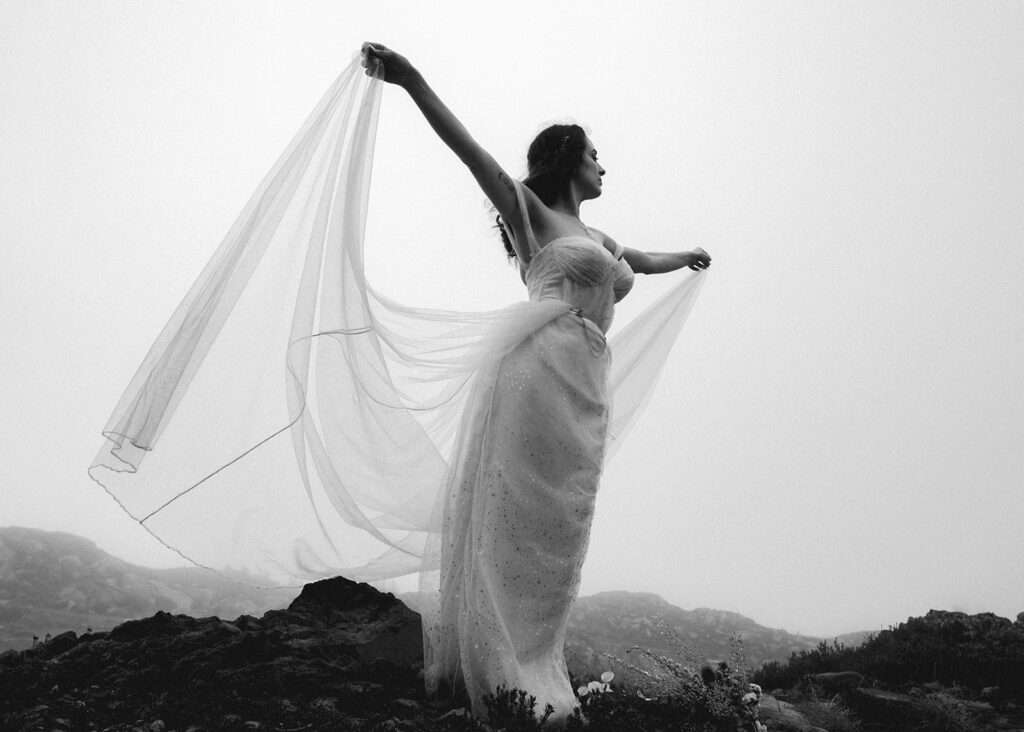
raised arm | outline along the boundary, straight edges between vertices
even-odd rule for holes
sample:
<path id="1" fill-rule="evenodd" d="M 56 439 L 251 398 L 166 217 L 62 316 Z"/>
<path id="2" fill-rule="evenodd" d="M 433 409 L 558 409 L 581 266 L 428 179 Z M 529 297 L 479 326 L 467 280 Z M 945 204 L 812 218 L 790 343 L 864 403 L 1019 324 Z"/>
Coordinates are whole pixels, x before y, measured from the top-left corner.
<path id="1" fill-rule="evenodd" d="M 668 252 L 645 252 L 625 247 L 623 257 L 634 272 L 642 274 L 657 274 L 670 272 L 687 267 L 694 270 L 701 270 L 706 269 L 710 266 L 711 258 L 705 250 L 698 248 L 690 251 Z"/>
<path id="2" fill-rule="evenodd" d="M 382 64 L 384 81 L 398 85 L 405 89 L 421 111 L 428 122 L 441 139 L 469 169 L 485 194 L 495 207 L 505 223 L 510 225 L 515 236 L 514 242 L 520 262 L 529 262 L 530 251 L 520 251 L 519 241 L 525 243 L 526 237 L 522 235 L 522 220 L 514 183 L 492 156 L 477 143 L 466 129 L 430 87 L 422 76 L 405 57 L 378 43 L 365 43 L 362 48 L 364 65 L 369 75 L 374 73 L 376 64 Z"/>

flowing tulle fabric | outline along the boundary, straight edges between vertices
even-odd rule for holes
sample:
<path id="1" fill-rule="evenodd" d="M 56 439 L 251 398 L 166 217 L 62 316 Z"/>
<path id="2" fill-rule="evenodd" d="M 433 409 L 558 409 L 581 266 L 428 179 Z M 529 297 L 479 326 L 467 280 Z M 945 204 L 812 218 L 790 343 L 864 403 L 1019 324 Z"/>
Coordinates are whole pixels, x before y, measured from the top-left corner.
<path id="1" fill-rule="evenodd" d="M 498 311 L 467 313 L 412 308 L 382 296 L 365 281 L 363 239 L 382 81 L 366 76 L 357 59 L 340 75 L 253 195 L 212 258 L 160 334 L 103 429 L 105 443 L 89 472 L 131 515 L 161 541 L 195 563 L 232 576 L 269 585 L 294 585 L 337 574 L 368 582 L 418 573 L 427 596 L 436 600 L 426 622 L 437 624 L 442 535 L 464 519 L 452 506 L 450 487 L 466 477 L 453 475 L 466 465 L 467 436 L 484 430 L 495 436 L 494 416 L 479 406 L 524 353 L 524 343 L 571 320 L 571 304 L 554 299 L 517 303 Z M 613 452 L 644 405 L 704 277 L 690 274 L 612 339 L 593 387 L 612 408 L 603 419 L 605 458 Z M 581 562 L 590 518 L 581 513 L 575 547 L 548 547 Z M 543 598 L 534 598 L 529 613 L 546 612 Z M 429 658 L 443 658 L 435 644 Z"/>

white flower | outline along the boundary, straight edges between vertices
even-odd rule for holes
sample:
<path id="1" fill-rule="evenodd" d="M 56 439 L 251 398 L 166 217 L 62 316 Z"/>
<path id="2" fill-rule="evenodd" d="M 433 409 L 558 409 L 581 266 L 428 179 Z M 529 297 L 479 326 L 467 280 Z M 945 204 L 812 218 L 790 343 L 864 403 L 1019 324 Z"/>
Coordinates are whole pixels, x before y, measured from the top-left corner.
<path id="1" fill-rule="evenodd" d="M 758 704 L 758 697 L 754 692 L 749 692 L 741 698 L 741 703 L 747 705 Z"/>
<path id="2" fill-rule="evenodd" d="M 609 683 L 614 677 L 613 672 L 604 672 L 601 676 L 601 681 L 593 680 L 588 683 L 577 688 L 577 695 L 582 698 L 590 693 L 603 693 L 611 691 Z"/>
<path id="3" fill-rule="evenodd" d="M 760 698 L 762 694 L 762 689 L 759 685 L 754 683 L 749 684 L 750 691 L 756 694 Z"/>

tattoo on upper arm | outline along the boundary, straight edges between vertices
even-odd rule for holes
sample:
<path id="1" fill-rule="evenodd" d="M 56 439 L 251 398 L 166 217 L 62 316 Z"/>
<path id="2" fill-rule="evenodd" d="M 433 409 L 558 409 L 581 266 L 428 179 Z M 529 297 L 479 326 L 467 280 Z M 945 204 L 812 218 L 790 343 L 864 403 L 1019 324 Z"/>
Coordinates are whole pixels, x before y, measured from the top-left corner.
<path id="1" fill-rule="evenodd" d="M 498 175 L 499 179 L 510 191 L 515 192 L 515 186 L 513 182 L 507 175 L 504 171 L 500 171 Z"/>

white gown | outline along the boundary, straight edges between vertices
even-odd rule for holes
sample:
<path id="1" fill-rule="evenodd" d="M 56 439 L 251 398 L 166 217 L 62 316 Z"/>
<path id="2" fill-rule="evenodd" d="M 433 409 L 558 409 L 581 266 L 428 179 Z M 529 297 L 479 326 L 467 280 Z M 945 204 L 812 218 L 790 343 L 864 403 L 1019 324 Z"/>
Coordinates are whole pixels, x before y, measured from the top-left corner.
<path id="1" fill-rule="evenodd" d="M 381 295 L 366 282 L 362 251 L 382 81 L 365 77 L 358 56 L 333 84 L 260 186 L 156 340 L 103 429 L 104 443 L 89 472 L 132 518 L 184 558 L 245 582 L 288 587 L 335 575 L 368 582 L 412 576 L 423 589 L 428 682 L 462 673 L 476 698 L 498 682 L 524 687 L 564 711 L 572 704 L 561 653 L 566 617 L 577 587 L 601 468 L 643 407 L 704 279 L 703 272 L 682 276 L 670 291 L 604 344 L 614 304 L 632 282 L 628 267 L 585 236 L 560 239 L 537 251 L 525 276 L 531 299 L 497 311 L 470 313 L 410 308 Z"/>
<path id="2" fill-rule="evenodd" d="M 550 703 L 563 718 L 576 704 L 562 655 L 569 611 L 577 593 L 604 458 L 609 411 L 608 376 L 610 357 L 604 334 L 611 322 L 614 305 L 633 287 L 633 270 L 599 243 L 585 236 L 560 237 L 541 249 L 527 227 L 531 261 L 524 274 L 531 302 L 562 302 L 573 309 L 539 327 L 492 367 L 494 377 L 482 379 L 462 427 L 448 480 L 441 547 L 440 602 L 437 613 L 425 616 L 427 686 L 463 679 L 477 713 L 482 712 L 480 698 L 500 685 L 527 690 L 538 698 L 538 710 Z"/>

